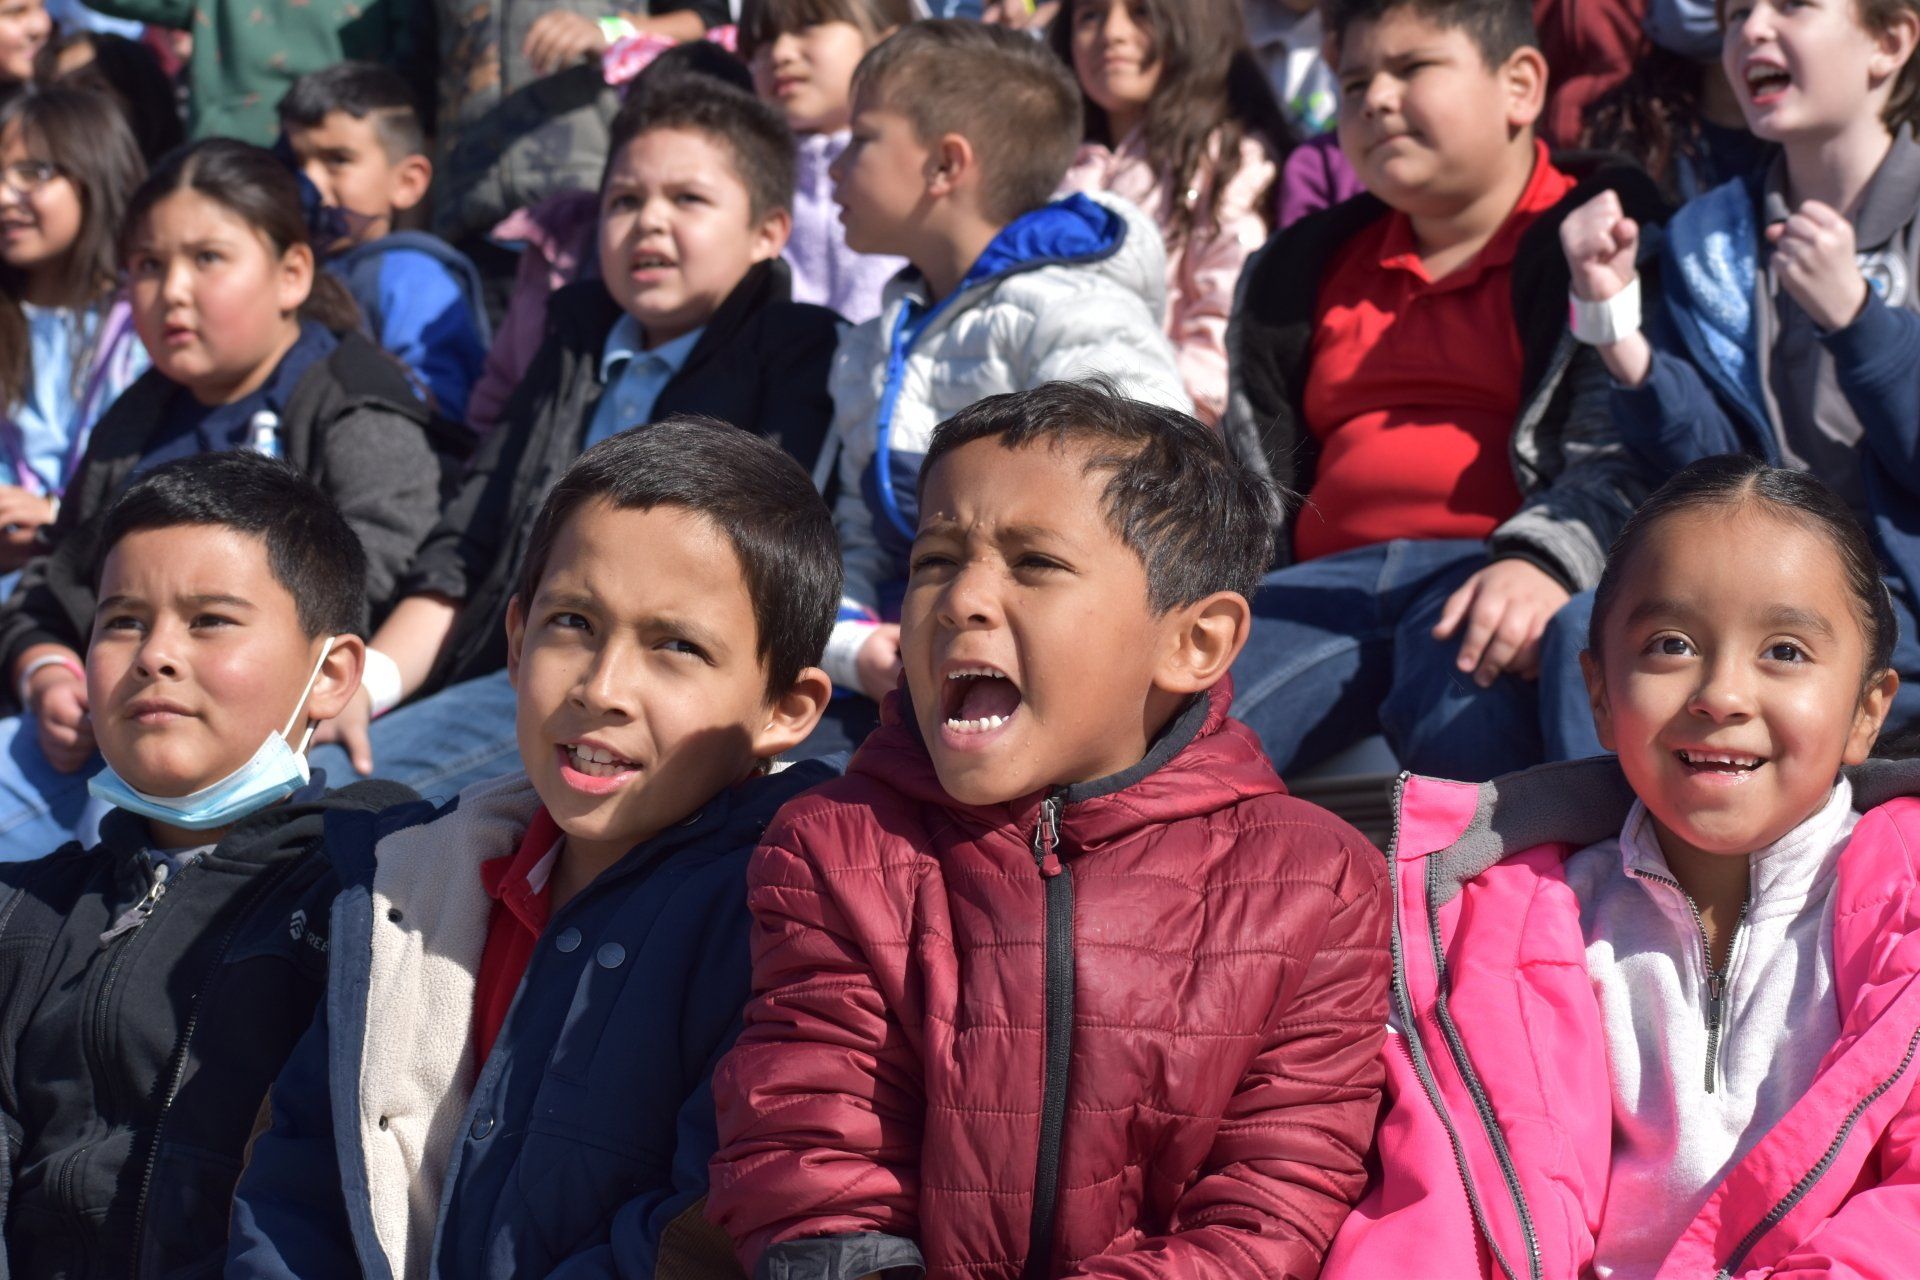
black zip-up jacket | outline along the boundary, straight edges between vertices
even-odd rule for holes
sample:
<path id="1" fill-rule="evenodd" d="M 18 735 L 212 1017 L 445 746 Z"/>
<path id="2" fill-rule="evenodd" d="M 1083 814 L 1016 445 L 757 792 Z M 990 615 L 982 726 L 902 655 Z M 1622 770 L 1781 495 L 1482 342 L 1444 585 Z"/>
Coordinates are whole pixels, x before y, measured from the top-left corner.
<path id="1" fill-rule="evenodd" d="M 1568 329 L 1569 274 L 1558 233 L 1565 216 L 1604 190 L 1616 190 L 1628 215 L 1649 226 L 1662 222 L 1669 211 L 1654 182 L 1639 168 L 1603 155 L 1554 155 L 1555 166 L 1576 179 L 1577 186 L 1526 230 L 1510 269 L 1513 312 L 1524 354 L 1520 402 L 1509 451 L 1522 506 L 1489 540 L 1494 557 L 1527 559 L 1574 592 L 1596 584 L 1613 537 L 1648 489 L 1647 478 L 1611 423 L 1611 383 L 1596 353 L 1574 341 Z M 1344 244 L 1391 211 L 1378 197 L 1363 195 L 1313 214 L 1279 232 L 1249 260 L 1240 280 L 1227 339 L 1230 374 L 1229 401 L 1221 427 L 1235 456 L 1294 495 L 1305 496 L 1314 484 L 1320 446 L 1302 413 L 1322 274 Z M 1294 500 L 1276 527 L 1276 566 L 1292 563 Z"/>
<path id="2" fill-rule="evenodd" d="M 503 613 L 514 589 L 535 518 L 547 492 L 577 455 L 604 390 L 600 365 L 607 336 L 623 313 L 599 281 L 586 281 L 558 290 L 551 305 L 545 342 L 510 400 L 499 427 L 482 443 L 469 473 L 401 585 L 401 594 L 439 593 L 464 603 L 461 614 L 422 692 L 496 671 L 506 664 Z M 784 263 L 776 260 L 754 266 L 717 310 L 679 371 L 660 392 L 651 414 L 655 422 L 680 413 L 704 414 L 754 432 L 781 446 L 811 471 L 832 419 L 828 377 L 842 321 L 828 308 L 790 302 L 790 276 Z"/>
<path id="3" fill-rule="evenodd" d="M 368 781 L 328 794 L 320 777 L 287 802 L 242 820 L 213 848 L 168 878 L 143 919 L 138 910 L 156 886 L 144 820 L 117 811 L 107 817 L 100 846 L 69 845 L 46 858 L 0 867 L 0 1187 L 5 1243 L 0 1275 L 18 1280 L 137 1280 L 216 1276 L 224 1254 L 232 1191 L 267 1090 L 311 1020 L 326 974 L 330 906 L 338 884 L 321 846 L 329 813 L 376 810 L 415 799 L 403 786 Z M 101 937 L 119 922 L 140 921 L 107 943 Z"/>
<path id="4" fill-rule="evenodd" d="M 363 544 L 368 560 L 368 592 L 376 622 L 392 603 L 394 586 L 439 516 L 443 469 L 452 466 L 453 441 L 415 396 L 399 364 L 359 333 L 351 333 L 297 381 L 281 420 L 283 456 L 330 494 Z M 23 651 L 39 643 L 57 643 L 84 654 L 96 605 L 93 578 L 101 518 L 110 502 L 128 485 L 174 394 L 186 393 L 156 370 L 150 370 L 117 399 L 97 423 L 53 524 L 41 532 L 47 551 L 27 566 L 15 591 L 0 611 L 0 673 L 12 673 Z M 10 678 L 1 696 L 12 701 Z"/>

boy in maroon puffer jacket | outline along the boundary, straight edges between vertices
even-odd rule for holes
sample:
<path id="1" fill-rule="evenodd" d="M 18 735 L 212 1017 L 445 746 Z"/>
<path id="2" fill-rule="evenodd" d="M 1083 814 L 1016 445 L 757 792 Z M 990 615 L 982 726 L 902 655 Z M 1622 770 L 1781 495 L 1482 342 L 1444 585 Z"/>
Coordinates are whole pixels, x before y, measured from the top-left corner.
<path id="1" fill-rule="evenodd" d="M 902 612 L 904 681 L 844 777 L 788 804 L 767 833 L 749 871 L 756 990 L 740 1040 L 714 1077 L 721 1130 L 708 1207 L 758 1278 L 838 1280 L 874 1275 L 1003 1280 L 1059 1276 L 1310 1278 L 1361 1185 L 1379 1098 L 1388 973 L 1385 859 L 1349 826 L 1286 793 L 1251 732 L 1229 717 L 1228 670 L 1251 625 L 1247 598 L 1271 553 L 1266 490 L 1232 463 L 1218 437 L 1189 417 L 1086 387 L 1057 383 L 984 400 L 939 427 L 920 476 L 920 518 Z"/>

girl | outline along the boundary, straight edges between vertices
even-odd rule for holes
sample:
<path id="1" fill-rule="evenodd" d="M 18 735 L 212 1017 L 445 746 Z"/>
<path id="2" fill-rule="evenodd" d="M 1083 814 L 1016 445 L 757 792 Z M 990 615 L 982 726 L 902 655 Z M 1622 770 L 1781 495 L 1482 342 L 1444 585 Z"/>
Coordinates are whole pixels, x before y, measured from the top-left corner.
<path id="1" fill-rule="evenodd" d="M 0 652 L 22 705 L 32 713 L 44 760 L 21 763 L 22 751 L 7 751 L 0 768 L 5 795 L 44 799 L 92 756 L 80 661 L 93 621 L 92 563 L 97 513 L 133 478 L 164 461 L 206 451 L 251 449 L 283 458 L 314 477 L 336 501 L 368 552 L 368 595 L 377 616 L 437 515 L 441 468 L 425 432 L 426 415 L 399 366 L 359 333 L 354 307 L 337 279 L 317 273 L 295 178 L 271 153 L 228 139 L 209 139 L 174 154 L 134 193 L 119 242 L 136 329 L 154 364 L 99 420 L 54 522 L 42 533 L 48 552 L 30 564 L 0 627 Z M 64 836 L 10 825 L 37 815 L 0 815 L 13 847 L 54 848 Z"/>
<path id="2" fill-rule="evenodd" d="M 1900 680 L 1889 665 L 1896 625 L 1871 544 L 1842 501 L 1816 478 L 1734 454 L 1693 463 L 1652 496 L 1621 532 L 1598 590 L 1584 666 L 1598 732 L 1619 757 L 1547 766 L 1479 788 L 1409 777 L 1397 797 L 1396 842 L 1387 863 L 1396 902 L 1393 1028 L 1377 1181 L 1340 1233 L 1323 1274 L 1331 1280 L 1399 1273 L 1409 1257 L 1445 1277 L 1908 1276 L 1920 1234 L 1920 1094 L 1920 949 L 1920 875 L 1909 852 L 1920 835 L 1920 766 L 1867 761 Z"/>
<path id="3" fill-rule="evenodd" d="M 0 93 L 32 80 L 35 55 L 51 36 L 53 25 L 42 0 L 0 0 Z"/>
<path id="4" fill-rule="evenodd" d="M 145 165 L 131 131 L 111 98 L 70 87 L 26 91 L 0 107 L 0 570 L 17 571 L 35 551 L 37 529 L 49 522 L 98 417 L 147 366 L 147 355 L 132 327 L 129 304 L 119 295 L 114 239 L 133 191 L 145 175 Z"/>
<path id="5" fill-rule="evenodd" d="M 740 23 L 740 52 L 749 61 L 757 94 L 781 109 L 798 140 L 792 233 L 784 255 L 793 275 L 792 300 L 828 306 L 856 325 L 879 315 L 883 285 L 906 264 L 898 257 L 854 253 L 846 245 L 827 170 L 850 142 L 851 74 L 868 49 L 913 17 L 909 0 L 747 0 Z"/>
<path id="6" fill-rule="evenodd" d="M 1083 92 L 1087 140 L 1062 186 L 1070 191 L 1107 190 L 1126 197 L 1157 217 L 1167 244 L 1169 305 L 1166 326 L 1199 418 L 1217 424 L 1225 404 L 1227 388 L 1226 329 L 1234 292 L 1245 259 L 1268 237 L 1274 179 L 1291 145 L 1290 131 L 1246 40 L 1241 8 L 1235 0 L 1070 0 L 1048 29 L 1053 48 L 1073 69 Z"/>

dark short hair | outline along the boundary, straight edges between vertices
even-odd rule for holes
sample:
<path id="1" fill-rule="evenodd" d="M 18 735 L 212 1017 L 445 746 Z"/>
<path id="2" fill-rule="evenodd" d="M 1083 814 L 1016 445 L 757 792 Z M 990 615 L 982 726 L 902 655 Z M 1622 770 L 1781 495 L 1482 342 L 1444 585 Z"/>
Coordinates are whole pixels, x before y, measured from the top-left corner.
<path id="1" fill-rule="evenodd" d="M 347 61 L 298 77 L 277 105 L 280 127 L 319 128 L 328 114 L 340 111 L 359 121 L 371 118 L 389 159 L 396 161 L 425 152 L 425 135 L 417 103 L 408 82 L 390 68 L 369 62 Z"/>
<path id="2" fill-rule="evenodd" d="M 1325 0 L 1322 11 L 1328 35 L 1337 49 L 1354 23 L 1377 23 L 1396 11 L 1408 11 L 1440 28 L 1462 30 L 1477 47 L 1489 69 L 1503 65 L 1517 50 L 1540 45 L 1529 0 Z"/>
<path id="3" fill-rule="evenodd" d="M 1650 533 L 1668 519 L 1697 512 L 1752 506 L 1827 538 L 1839 559 L 1868 645 L 1867 679 L 1889 668 L 1898 636 L 1898 624 L 1877 555 L 1864 529 L 1836 492 L 1809 472 L 1772 466 L 1750 455 L 1733 454 L 1702 458 L 1679 471 L 1644 501 L 1616 537 L 1595 595 L 1589 626 L 1588 648 L 1598 656 L 1605 625 L 1624 580 Z"/>
<path id="4" fill-rule="evenodd" d="M 843 580 L 839 548 L 830 513 L 805 471 L 785 451 L 753 434 L 711 418 L 682 414 L 649 426 L 631 428 L 594 445 L 575 460 L 550 491 L 534 523 L 518 588 L 523 607 L 531 606 L 561 530 L 577 511 L 597 500 L 620 510 L 648 510 L 666 505 L 705 517 L 723 533 L 740 561 L 757 626 L 757 653 L 766 667 L 769 697 L 784 695 L 804 669 L 819 662 L 836 615 Z"/>
<path id="5" fill-rule="evenodd" d="M 1069 69 L 1042 42 L 999 26 L 961 20 L 925 20 L 907 25 L 866 53 L 854 72 L 854 92 L 909 119 L 920 142 L 929 144 L 948 132 L 962 135 L 972 146 L 982 170 L 985 213 L 995 221 L 1008 222 L 1047 203 L 1061 183 L 1083 137 L 1082 94 Z"/>
<path id="6" fill-rule="evenodd" d="M 1086 470 L 1109 473 L 1101 502 L 1112 531 L 1141 558 L 1146 570 L 1150 608 L 1158 615 L 1225 590 L 1251 598 L 1271 558 L 1273 546 L 1269 513 L 1275 503 L 1270 484 L 1233 460 L 1218 434 L 1187 414 L 1123 396 L 1103 378 L 1080 382 L 1050 382 L 1031 390 L 986 397 L 938 426 L 920 471 L 921 494 L 941 459 L 967 443 L 993 436 L 1007 449 L 1082 444 L 1093 450 Z"/>
<path id="7" fill-rule="evenodd" d="M 632 94 L 612 121 L 607 159 L 599 184 L 602 192 L 619 154 L 639 136 L 655 130 L 676 129 L 701 134 L 722 144 L 732 157 L 734 173 L 748 191 L 751 214 L 756 220 L 775 210 L 791 209 L 796 178 L 796 143 L 782 114 L 750 93 L 705 73 L 681 72 L 657 78 Z"/>
<path id="8" fill-rule="evenodd" d="M 106 508 L 92 581 L 97 588 L 108 554 L 125 538 L 137 532 L 191 525 L 222 527 L 260 539 L 265 544 L 270 573 L 294 599 L 300 624 L 308 636 L 366 634 L 368 617 L 366 556 L 359 539 L 330 496 L 296 468 L 283 461 L 248 452 L 221 452 L 197 455 L 165 464 L 141 476 Z"/>

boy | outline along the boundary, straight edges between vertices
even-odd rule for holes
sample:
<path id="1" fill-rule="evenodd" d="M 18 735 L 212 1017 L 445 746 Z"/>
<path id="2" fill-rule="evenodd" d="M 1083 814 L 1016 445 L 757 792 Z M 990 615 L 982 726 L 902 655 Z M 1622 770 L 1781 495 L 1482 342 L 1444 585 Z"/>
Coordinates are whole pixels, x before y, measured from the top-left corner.
<path id="1" fill-rule="evenodd" d="M 1266 491 L 1196 419 L 1078 385 L 989 398 L 941 425 L 920 474 L 920 521 L 902 613 L 905 681 L 845 778 L 787 806 L 757 852 L 748 877 L 756 928 L 754 991 L 741 1038 L 715 1078 L 721 1134 L 709 1206 L 755 1275 L 811 1280 L 921 1267 L 933 1278 L 1086 1275 L 1310 1276 L 1362 1182 L 1378 1101 L 1388 968 L 1384 864 L 1376 850 L 1338 819 L 1286 795 L 1251 733 L 1229 717 L 1228 668 L 1248 632 L 1250 592 L 1267 558 Z"/>
<path id="2" fill-rule="evenodd" d="M 702 1275 L 684 1253 L 697 1242 L 715 1121 L 708 1073 L 736 1032 L 749 987 L 745 870 L 752 846 L 781 803 L 834 771 L 816 761 L 768 775 L 769 762 L 805 738 L 831 690 L 815 663 L 831 623 L 840 576 L 829 514 L 801 468 L 772 445 L 722 423 L 692 417 L 620 434 L 588 450 L 560 479 L 541 509 L 507 625 L 522 773 L 469 790 L 448 807 L 411 806 L 365 822 L 332 845 L 349 885 L 336 908 L 328 1004 L 272 1094 L 273 1124 L 259 1140 L 238 1192 L 227 1277 L 447 1276 L 470 1280 L 553 1275 Z"/>
<path id="3" fill-rule="evenodd" d="M 1041 44 L 1003 28 L 953 20 L 912 23 L 865 55 L 854 76 L 852 141 L 831 168 L 851 250 L 903 256 L 912 267 L 888 284 L 879 317 L 849 332 L 834 363 L 832 388 L 840 486 L 836 514 L 847 575 L 847 595 L 825 665 L 840 687 L 876 701 L 896 685 L 900 664 L 896 605 L 914 527 L 914 493 L 919 461 L 936 424 L 985 396 L 1031 388 L 1050 380 L 1101 374 L 1121 379 L 1141 398 L 1184 410 L 1191 407 L 1161 323 L 1166 304 L 1164 250 L 1156 224 L 1123 199 L 1080 195 L 1050 204 L 1080 141 L 1080 92 L 1067 68 Z M 834 708 L 840 731 L 853 741 L 873 719 L 874 705 L 845 699 Z"/>
<path id="4" fill-rule="evenodd" d="M 512 767 L 511 700 L 500 620 L 542 496 L 582 449 L 622 429 L 681 413 L 709 414 L 768 439 L 812 467 L 831 416 L 826 377 L 840 326 L 832 311 L 789 302 L 789 277 L 779 257 L 789 230 L 794 161 L 792 137 L 777 110 L 738 90 L 698 75 L 664 80 L 622 108 L 601 188 L 599 276 L 556 293 L 546 343 L 508 405 L 515 430 L 492 432 L 402 587 L 408 592 L 372 642 L 367 701 L 351 710 L 341 732 L 357 766 L 440 796 Z M 380 722 L 369 747 L 364 719 L 413 694 L 464 682 Z"/>
<path id="5" fill-rule="evenodd" d="M 1889 733 L 1910 730 L 1920 715 L 1920 565 L 1914 461 L 1920 398 L 1913 376 L 1920 350 L 1920 145 L 1912 132 L 1920 122 L 1920 6 L 1909 0 L 1868 0 L 1803 8 L 1767 0 L 1726 4 L 1723 67 L 1754 136 L 1781 147 L 1770 167 L 1697 197 L 1675 214 L 1646 297 L 1658 305 L 1642 333 L 1636 260 L 1641 234 L 1631 211 L 1600 195 L 1568 217 L 1562 233 L 1576 311 L 1596 318 L 1575 332 L 1596 349 L 1614 381 L 1613 408 L 1623 436 L 1662 478 L 1705 456 L 1740 452 L 1811 471 L 1843 496 L 1875 538 L 1900 626 L 1893 664 L 1903 681 L 1888 721 Z M 1549 753 L 1555 759 L 1600 754 L 1577 663 L 1592 604 L 1589 594 L 1558 620 L 1547 679 L 1563 693 L 1544 719 Z"/>
<path id="6" fill-rule="evenodd" d="M 1369 192 L 1285 229 L 1248 264 L 1229 337 L 1230 405 L 1224 427 L 1238 455 L 1307 499 L 1278 529 L 1277 564 L 1255 605 L 1260 622 L 1236 672 L 1241 708 L 1283 775 L 1308 768 L 1381 727 L 1403 767 L 1448 777 L 1483 779 L 1537 762 L 1541 750 L 1534 687 L 1542 629 L 1571 593 L 1596 582 L 1611 538 L 1645 486 L 1611 426 L 1602 375 L 1566 332 L 1565 266 L 1554 239 L 1560 217 L 1598 190 L 1615 189 L 1644 216 L 1658 216 L 1656 189 L 1638 170 L 1606 165 L 1580 178 L 1559 168 L 1533 134 L 1547 83 L 1525 0 L 1337 0 L 1326 12 L 1341 88 L 1340 144 Z"/>
<path id="7" fill-rule="evenodd" d="M 327 259 L 326 267 L 346 283 L 376 340 L 409 370 L 435 410 L 454 423 L 465 422 L 468 395 L 484 363 L 489 337 L 481 281 L 471 262 L 436 236 L 397 229 L 398 220 L 425 199 L 433 177 L 421 123 L 406 82 L 388 68 L 362 62 L 344 62 L 297 79 L 278 107 L 282 135 L 298 169 L 314 186 L 321 204 L 333 213 L 335 240 L 317 246 Z"/>
<path id="8" fill-rule="evenodd" d="M 307 1025 L 323 984 L 335 877 L 322 850 L 322 828 L 342 816 L 412 799 L 390 783 L 363 783 L 332 793 L 298 755 L 315 725 L 338 712 L 357 688 L 366 615 L 365 561 L 357 539 L 326 495 L 286 464 L 245 453 L 203 455 L 153 470 L 125 492 L 105 515 L 98 572 L 99 604 L 84 674 L 104 771 L 93 780 L 93 793 L 114 804 L 96 848 L 70 844 L 44 859 L 0 867 L 0 1126 L 4 1126 L 5 1275 L 140 1278 L 213 1273 L 223 1254 L 234 1178 L 268 1088 Z"/>

